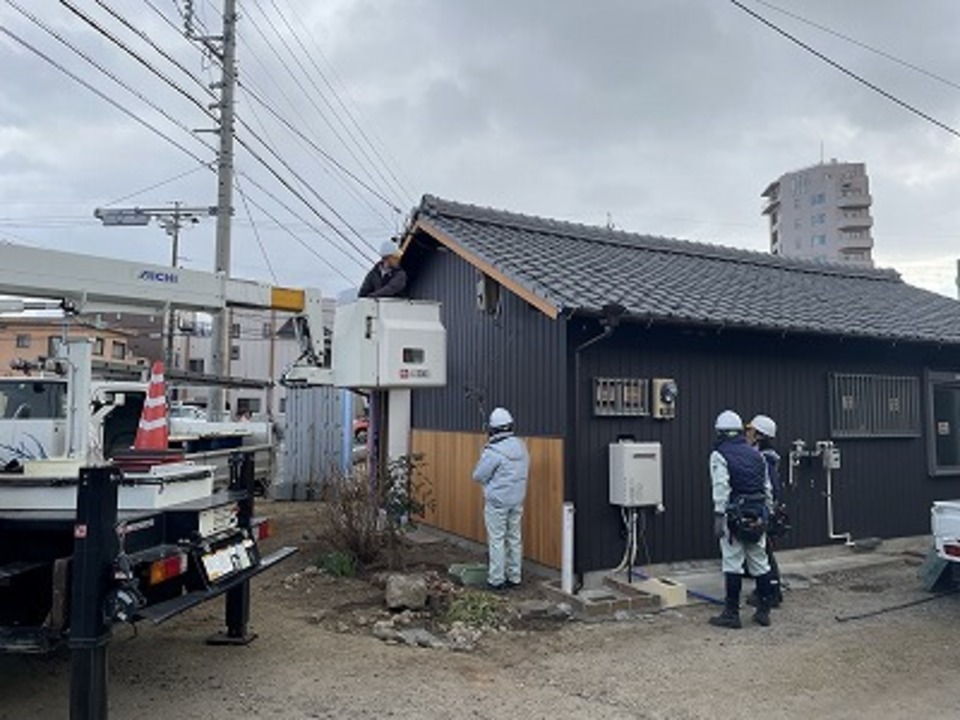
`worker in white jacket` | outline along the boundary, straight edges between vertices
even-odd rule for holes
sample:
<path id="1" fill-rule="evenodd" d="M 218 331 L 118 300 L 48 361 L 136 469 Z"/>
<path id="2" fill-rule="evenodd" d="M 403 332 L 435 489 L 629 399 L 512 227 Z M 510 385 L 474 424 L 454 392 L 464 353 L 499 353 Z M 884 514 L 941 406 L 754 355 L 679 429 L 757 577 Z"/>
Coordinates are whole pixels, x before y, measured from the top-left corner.
<path id="1" fill-rule="evenodd" d="M 483 486 L 485 503 L 484 513 L 488 544 L 488 587 L 496 591 L 519 586 L 521 582 L 522 552 L 521 524 L 530 463 L 528 451 L 523 441 L 513 434 L 513 418 L 506 409 L 499 407 L 492 411 L 489 420 L 489 437 L 473 473 L 473 479 Z"/>

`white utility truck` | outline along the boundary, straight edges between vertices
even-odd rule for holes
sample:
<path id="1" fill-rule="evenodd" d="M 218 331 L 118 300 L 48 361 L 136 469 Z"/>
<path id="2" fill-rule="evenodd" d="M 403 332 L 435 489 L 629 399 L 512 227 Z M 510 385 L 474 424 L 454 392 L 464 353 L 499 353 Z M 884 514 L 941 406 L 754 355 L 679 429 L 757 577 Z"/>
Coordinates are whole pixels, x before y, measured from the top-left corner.
<path id="1" fill-rule="evenodd" d="M 67 338 L 51 363 L 58 377 L 15 378 L 0 392 L 0 426 L 7 421 L 17 433 L 2 440 L 5 463 L 0 472 L 0 652 L 45 652 L 67 640 L 80 653 L 82 673 L 104 671 L 102 652 L 114 622 L 148 620 L 159 623 L 206 600 L 226 594 L 226 631 L 218 640 L 230 644 L 248 643 L 249 581 L 255 575 L 292 554 L 296 548 L 281 548 L 263 557 L 258 546 L 270 525 L 253 516 L 254 463 L 251 454 L 238 453 L 231 463 L 229 488 L 220 491 L 214 484 L 215 467 L 175 450 L 142 456 L 114 452 L 130 437 L 110 428 L 134 408 L 135 389 L 94 383 L 89 341 Z M 0 245 L 0 295 L 56 299 L 78 313 L 117 312 L 160 314 L 173 308 L 216 313 L 230 307 L 267 308 L 294 313 L 303 346 L 300 359 L 285 375 L 289 385 L 332 385 L 371 389 L 390 407 L 381 424 L 390 455 L 404 454 L 409 436 L 410 389 L 443 385 L 446 380 L 445 336 L 437 303 L 396 300 L 360 300 L 339 310 L 335 323 L 333 368 L 322 367 L 325 353 L 320 297 L 318 292 L 274 287 L 213 274 L 12 245 Z"/>

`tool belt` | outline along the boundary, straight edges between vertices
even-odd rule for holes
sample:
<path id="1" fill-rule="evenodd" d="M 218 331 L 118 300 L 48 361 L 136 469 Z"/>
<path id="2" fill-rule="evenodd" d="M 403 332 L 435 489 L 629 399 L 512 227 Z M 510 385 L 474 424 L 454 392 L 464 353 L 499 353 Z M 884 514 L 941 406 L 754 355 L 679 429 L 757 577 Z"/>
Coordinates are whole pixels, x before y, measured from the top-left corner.
<path id="1" fill-rule="evenodd" d="M 767 535 L 771 537 L 781 537 L 787 533 L 791 527 L 791 521 L 786 509 L 786 505 L 782 503 L 778 503 L 771 514 L 768 522 Z"/>
<path id="2" fill-rule="evenodd" d="M 747 544 L 759 543 L 767 531 L 769 515 L 766 494 L 757 494 L 755 495 L 740 495 L 731 497 L 726 510 L 727 522 L 731 536 Z"/>

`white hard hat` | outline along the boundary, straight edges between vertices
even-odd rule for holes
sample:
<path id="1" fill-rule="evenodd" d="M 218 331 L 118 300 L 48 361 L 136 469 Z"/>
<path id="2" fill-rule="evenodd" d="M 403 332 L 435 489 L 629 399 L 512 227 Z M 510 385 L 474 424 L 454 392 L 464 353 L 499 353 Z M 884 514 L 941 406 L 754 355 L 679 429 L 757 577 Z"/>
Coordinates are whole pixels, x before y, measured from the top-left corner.
<path id="1" fill-rule="evenodd" d="M 501 407 L 496 407 L 491 413 L 489 419 L 489 428 L 499 428 L 508 427 L 513 424 L 513 418 L 509 411 Z"/>
<path id="2" fill-rule="evenodd" d="M 735 412 L 731 410 L 723 410 L 717 417 L 715 423 L 715 428 L 718 432 L 735 431 L 743 431 L 743 423 L 741 417 Z"/>
<path id="3" fill-rule="evenodd" d="M 771 439 L 776 437 L 776 424 L 774 420 L 768 416 L 760 414 L 754 417 L 750 422 L 750 426 L 760 434 Z"/>
<path id="4" fill-rule="evenodd" d="M 393 240 L 385 240 L 380 247 L 380 256 L 383 257 L 397 256 L 401 254 L 400 248 L 398 246 Z"/>

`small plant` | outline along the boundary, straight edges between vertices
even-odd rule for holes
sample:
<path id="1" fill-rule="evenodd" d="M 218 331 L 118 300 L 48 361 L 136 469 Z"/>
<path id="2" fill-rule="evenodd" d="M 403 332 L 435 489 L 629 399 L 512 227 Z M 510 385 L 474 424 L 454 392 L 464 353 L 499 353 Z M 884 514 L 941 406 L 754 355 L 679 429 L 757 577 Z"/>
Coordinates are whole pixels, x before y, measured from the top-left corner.
<path id="1" fill-rule="evenodd" d="M 329 574 L 336 577 L 353 577 L 357 571 L 357 564 L 353 555 L 347 552 L 339 551 L 333 551 L 323 556 L 321 560 L 321 567 Z"/>
<path id="2" fill-rule="evenodd" d="M 503 599 L 489 592 L 477 591 L 467 591 L 451 600 L 443 617 L 444 622 L 448 624 L 459 622 L 476 627 L 495 627 L 500 625 L 505 618 L 506 605 Z"/>
<path id="3" fill-rule="evenodd" d="M 324 539 L 332 554 L 338 553 L 353 559 L 355 572 L 361 567 L 373 564 L 387 551 L 387 561 L 391 568 L 402 567 L 403 532 L 413 524 L 413 517 L 420 515 L 434 504 L 425 477 L 420 471 L 420 455 L 407 455 L 389 462 L 384 477 L 371 477 L 363 472 L 355 472 L 349 475 L 334 473 L 326 484 L 327 514 Z"/>

